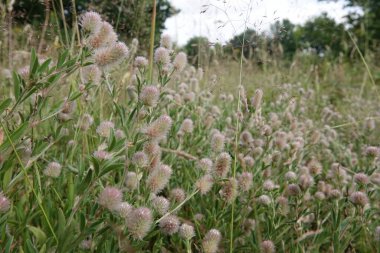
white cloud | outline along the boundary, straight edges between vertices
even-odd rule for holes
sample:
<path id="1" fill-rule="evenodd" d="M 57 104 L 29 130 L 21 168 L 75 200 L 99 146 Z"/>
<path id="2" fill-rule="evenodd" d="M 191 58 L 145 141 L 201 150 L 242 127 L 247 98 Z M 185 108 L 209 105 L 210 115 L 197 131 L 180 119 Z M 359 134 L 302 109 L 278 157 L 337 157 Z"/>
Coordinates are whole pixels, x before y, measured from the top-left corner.
<path id="1" fill-rule="evenodd" d="M 277 20 L 286 18 L 297 24 L 301 24 L 313 16 L 317 16 L 323 12 L 326 12 L 338 22 L 342 22 L 347 11 L 344 7 L 344 1 L 330 2 L 318 2 L 318 0 L 215 0 L 171 0 L 171 4 L 182 11 L 177 15 L 166 20 L 166 28 L 165 32 L 181 45 L 184 45 L 191 37 L 200 35 L 208 37 L 211 42 L 226 42 L 235 35 L 243 31 L 245 27 L 245 20 L 248 20 L 247 25 L 249 28 L 253 28 L 259 31 L 267 30 L 271 24 Z M 200 13 L 206 9 L 206 12 Z"/>

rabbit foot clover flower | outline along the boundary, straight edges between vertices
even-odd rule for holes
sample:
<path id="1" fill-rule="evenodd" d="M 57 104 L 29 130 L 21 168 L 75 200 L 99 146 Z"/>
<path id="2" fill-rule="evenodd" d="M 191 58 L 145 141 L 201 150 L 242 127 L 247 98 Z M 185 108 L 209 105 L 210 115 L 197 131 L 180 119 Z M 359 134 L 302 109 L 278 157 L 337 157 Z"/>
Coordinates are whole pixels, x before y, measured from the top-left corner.
<path id="1" fill-rule="evenodd" d="M 103 189 L 98 198 L 98 203 L 102 206 L 112 211 L 118 210 L 119 207 L 122 201 L 122 193 L 118 188 L 112 187 L 107 186 L 107 187 Z"/>
<path id="2" fill-rule="evenodd" d="M 152 225 L 153 221 L 153 217 L 150 209 L 145 207 L 141 207 L 133 210 L 127 218 L 126 222 L 128 230 L 131 234 L 133 238 L 141 240 L 147 235 Z"/>
<path id="3" fill-rule="evenodd" d="M 216 229 L 210 229 L 212 230 L 208 231 L 204 238 L 202 242 L 202 246 L 205 253 L 215 253 L 219 250 L 218 249 L 221 239 L 221 233 Z"/>
<path id="4" fill-rule="evenodd" d="M 180 223 L 176 215 L 169 215 L 165 217 L 159 222 L 159 226 L 162 232 L 165 234 L 171 235 L 178 232 L 179 227 Z"/>
<path id="5" fill-rule="evenodd" d="M 58 178 L 60 176 L 62 167 L 59 163 L 55 162 L 50 162 L 47 166 L 45 170 L 43 172 L 45 175 L 54 178 Z"/>
<path id="6" fill-rule="evenodd" d="M 0 194 L 0 213 L 4 213 L 6 212 L 10 209 L 10 205 L 11 205 L 9 200 L 1 191 Z"/>

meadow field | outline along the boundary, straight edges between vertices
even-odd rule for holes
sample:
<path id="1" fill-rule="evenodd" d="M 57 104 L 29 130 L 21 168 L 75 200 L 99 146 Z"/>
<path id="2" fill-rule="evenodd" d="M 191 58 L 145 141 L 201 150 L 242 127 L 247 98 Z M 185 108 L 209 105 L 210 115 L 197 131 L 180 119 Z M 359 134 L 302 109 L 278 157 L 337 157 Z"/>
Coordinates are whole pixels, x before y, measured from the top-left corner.
<path id="1" fill-rule="evenodd" d="M 347 30 L 347 52 L 331 57 L 296 49 L 290 58 L 286 58 L 285 41 L 270 50 L 258 48 L 248 54 L 245 50 L 247 31 L 243 31 L 240 48 L 207 44 L 203 52 L 199 37 L 196 53 L 174 43 L 171 37 L 153 30 L 144 37 L 125 37 L 117 28 L 123 17 L 111 20 L 100 10 L 75 10 L 71 22 L 60 19 L 60 1 L 45 1 L 45 7 L 52 3 L 49 23 L 56 23 L 58 27 L 28 25 L 10 21 L 18 16 L 2 15 L 0 56 L 0 252 L 164 252 L 208 253 L 227 252 L 380 252 L 380 77 L 379 52 L 375 40 L 363 49 L 353 31 Z M 5 13 L 12 13 L 13 3 L 6 3 L 1 6 Z M 154 27 L 155 13 L 148 13 L 147 23 Z"/>

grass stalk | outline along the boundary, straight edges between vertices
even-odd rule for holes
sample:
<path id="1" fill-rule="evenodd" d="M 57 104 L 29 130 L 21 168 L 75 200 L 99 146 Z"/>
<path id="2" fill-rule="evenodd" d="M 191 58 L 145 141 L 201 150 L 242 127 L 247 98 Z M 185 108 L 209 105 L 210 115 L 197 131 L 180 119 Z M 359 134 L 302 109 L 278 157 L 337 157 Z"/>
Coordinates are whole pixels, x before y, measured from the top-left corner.
<path id="1" fill-rule="evenodd" d="M 150 40 L 149 59 L 149 80 L 151 84 L 153 80 L 153 62 L 154 44 L 155 35 L 156 17 L 156 0 L 153 0 L 153 6 L 151 22 Z"/>

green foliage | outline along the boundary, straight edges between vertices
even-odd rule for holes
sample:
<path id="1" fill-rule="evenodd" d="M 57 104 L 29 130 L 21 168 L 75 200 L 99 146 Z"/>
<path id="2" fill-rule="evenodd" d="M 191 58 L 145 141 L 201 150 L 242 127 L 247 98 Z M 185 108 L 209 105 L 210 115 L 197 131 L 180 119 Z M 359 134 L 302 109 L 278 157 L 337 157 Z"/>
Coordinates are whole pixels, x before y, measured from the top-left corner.
<path id="1" fill-rule="evenodd" d="M 84 10 L 90 9 L 99 12 L 105 19 L 115 26 L 115 29 L 123 40 L 127 39 L 138 38 L 143 48 L 148 45 L 150 30 L 150 26 L 153 0 L 143 0 L 139 1 L 133 0 L 113 0 L 109 1 L 93 0 L 89 1 L 85 0 L 49 0 L 50 4 L 51 14 L 60 20 L 60 24 L 62 25 L 60 2 L 61 1 L 64 7 L 65 18 L 70 28 L 73 21 L 73 8 L 72 4 L 75 3 L 75 7 L 79 15 Z M 43 1 L 35 0 L 20 0 L 15 2 L 13 14 L 17 23 L 24 24 L 31 24 L 35 27 L 40 27 L 45 18 L 45 5 Z M 155 42 L 158 43 L 161 34 L 165 27 L 165 23 L 166 19 L 179 12 L 170 3 L 168 0 L 157 0 L 157 7 Z M 57 27 L 54 32 L 60 29 Z"/>

